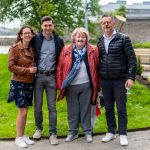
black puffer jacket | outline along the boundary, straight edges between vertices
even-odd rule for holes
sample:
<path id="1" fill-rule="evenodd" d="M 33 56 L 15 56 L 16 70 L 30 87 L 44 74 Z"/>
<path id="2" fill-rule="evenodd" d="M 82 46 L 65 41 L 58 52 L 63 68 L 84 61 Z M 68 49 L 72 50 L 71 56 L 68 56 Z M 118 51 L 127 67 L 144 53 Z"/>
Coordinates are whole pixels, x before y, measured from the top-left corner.
<path id="1" fill-rule="evenodd" d="M 131 42 L 130 38 L 128 36 L 118 32 L 117 33 L 110 43 L 109 46 L 108 51 L 108 55 L 106 52 L 104 42 L 104 37 L 102 36 L 99 40 L 98 44 L 98 48 L 100 49 L 100 70 L 101 78 L 104 79 L 110 79 L 121 78 L 125 77 L 128 79 L 130 79 L 135 80 L 136 70 L 136 58 Z"/>

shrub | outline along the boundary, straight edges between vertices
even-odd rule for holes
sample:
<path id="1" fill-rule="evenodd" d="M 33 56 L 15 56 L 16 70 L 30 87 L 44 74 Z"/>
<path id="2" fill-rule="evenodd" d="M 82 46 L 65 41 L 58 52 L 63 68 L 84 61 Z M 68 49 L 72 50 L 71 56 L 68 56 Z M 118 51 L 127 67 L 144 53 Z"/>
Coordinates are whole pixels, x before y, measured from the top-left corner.
<path id="1" fill-rule="evenodd" d="M 137 75 L 141 75 L 143 71 L 143 68 L 141 64 L 141 60 L 140 57 L 138 57 L 137 62 L 137 66 L 136 73 Z"/>

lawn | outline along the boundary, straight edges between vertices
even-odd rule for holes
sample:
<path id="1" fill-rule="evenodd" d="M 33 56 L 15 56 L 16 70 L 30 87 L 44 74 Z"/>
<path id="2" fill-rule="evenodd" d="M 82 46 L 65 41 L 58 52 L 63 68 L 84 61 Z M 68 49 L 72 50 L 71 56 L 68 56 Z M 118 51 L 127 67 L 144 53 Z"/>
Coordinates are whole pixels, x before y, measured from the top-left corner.
<path id="1" fill-rule="evenodd" d="M 9 88 L 9 84 L 11 75 L 8 71 L 7 66 L 7 55 L 2 55 L 1 53 L 0 58 L 0 139 L 3 138 L 13 138 L 16 136 L 15 125 L 16 117 L 17 113 L 17 109 L 14 103 L 13 102 L 8 104 L 6 102 L 8 92 Z M 134 87 L 133 87 L 130 92 L 132 93 L 128 96 L 127 109 L 128 107 L 128 129 L 135 129 L 139 128 L 150 127 L 150 90 L 144 86 L 139 84 L 136 82 Z M 57 103 L 58 127 L 58 136 L 68 135 L 67 134 L 68 130 L 67 119 L 66 104 L 65 100 L 64 100 Z M 97 121 L 94 130 L 95 134 L 96 133 L 106 132 L 107 130 L 105 116 L 105 112 L 103 108 L 102 110 L 102 115 L 97 118 Z M 33 107 L 30 107 L 29 110 L 26 129 L 26 133 L 30 136 L 32 136 L 35 130 L 34 118 L 33 113 Z M 43 112 L 44 118 L 44 127 L 43 136 L 48 136 L 48 114 L 45 96 L 44 98 Z M 80 132 L 81 134 L 81 130 L 80 128 Z"/>

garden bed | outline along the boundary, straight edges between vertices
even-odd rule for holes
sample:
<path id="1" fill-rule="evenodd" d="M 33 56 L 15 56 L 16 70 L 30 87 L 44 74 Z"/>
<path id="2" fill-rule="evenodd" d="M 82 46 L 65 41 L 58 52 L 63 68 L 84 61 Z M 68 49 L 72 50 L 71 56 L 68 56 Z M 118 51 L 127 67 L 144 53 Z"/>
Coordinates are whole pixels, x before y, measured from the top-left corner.
<path id="1" fill-rule="evenodd" d="M 146 79 L 139 75 L 136 75 L 136 79 L 139 83 L 148 87 L 149 89 L 150 87 L 150 82 Z"/>

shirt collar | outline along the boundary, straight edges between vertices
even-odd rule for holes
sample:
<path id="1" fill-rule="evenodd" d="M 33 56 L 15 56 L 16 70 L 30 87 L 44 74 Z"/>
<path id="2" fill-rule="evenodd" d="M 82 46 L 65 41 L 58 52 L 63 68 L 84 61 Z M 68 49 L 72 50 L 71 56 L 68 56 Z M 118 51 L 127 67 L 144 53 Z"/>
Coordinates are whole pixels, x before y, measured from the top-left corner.
<path id="1" fill-rule="evenodd" d="M 52 40 L 54 37 L 54 35 L 52 33 L 48 39 L 46 39 L 43 33 L 42 31 L 42 33 L 44 37 L 44 39 L 48 40 Z"/>
<path id="2" fill-rule="evenodd" d="M 110 39 L 114 37 L 117 33 L 115 29 L 112 34 L 109 38 L 107 36 L 106 38 L 105 32 L 103 35 L 104 39 Z"/>

